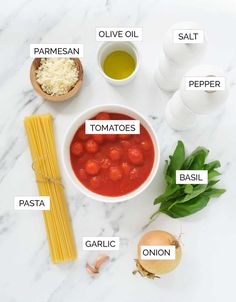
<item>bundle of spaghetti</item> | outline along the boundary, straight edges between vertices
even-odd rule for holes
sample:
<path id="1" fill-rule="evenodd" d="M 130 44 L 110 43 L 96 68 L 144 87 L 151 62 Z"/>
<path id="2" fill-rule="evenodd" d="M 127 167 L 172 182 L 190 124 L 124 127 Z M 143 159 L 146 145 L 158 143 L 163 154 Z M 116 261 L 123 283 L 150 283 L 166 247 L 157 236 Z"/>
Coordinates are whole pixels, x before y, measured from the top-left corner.
<path id="1" fill-rule="evenodd" d="M 55 263 L 63 262 L 69 260 L 74 260 L 76 257 L 76 249 L 72 230 L 68 211 L 64 193 L 64 188 L 62 184 L 57 158 L 55 140 L 53 128 L 52 117 L 49 113 L 45 115 L 33 115 L 25 118 L 24 122 L 26 130 L 32 158 L 33 162 L 32 167 L 35 173 L 39 194 L 42 196 L 50 196 L 50 210 L 43 212 L 52 261 Z"/>

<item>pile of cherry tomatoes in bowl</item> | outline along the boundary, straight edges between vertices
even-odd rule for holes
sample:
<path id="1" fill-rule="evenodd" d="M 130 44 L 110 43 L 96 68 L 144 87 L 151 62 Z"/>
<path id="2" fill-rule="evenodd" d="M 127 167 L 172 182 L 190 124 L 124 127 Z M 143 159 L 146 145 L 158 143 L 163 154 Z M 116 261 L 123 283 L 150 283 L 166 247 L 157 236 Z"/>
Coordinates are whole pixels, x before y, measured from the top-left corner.
<path id="1" fill-rule="evenodd" d="M 154 164 L 155 154 L 155 148 L 151 136 L 145 127 L 141 123 L 140 128 L 140 134 L 85 134 L 85 124 L 83 123 L 77 130 L 74 135 L 70 145 L 70 161 L 74 174 L 81 184 L 89 190 L 97 194 L 109 197 L 113 197 L 122 196 L 134 191 L 142 185 L 150 175 Z M 122 113 L 108 112 L 100 112 L 91 118 L 93 120 L 134 120 L 130 116 Z"/>

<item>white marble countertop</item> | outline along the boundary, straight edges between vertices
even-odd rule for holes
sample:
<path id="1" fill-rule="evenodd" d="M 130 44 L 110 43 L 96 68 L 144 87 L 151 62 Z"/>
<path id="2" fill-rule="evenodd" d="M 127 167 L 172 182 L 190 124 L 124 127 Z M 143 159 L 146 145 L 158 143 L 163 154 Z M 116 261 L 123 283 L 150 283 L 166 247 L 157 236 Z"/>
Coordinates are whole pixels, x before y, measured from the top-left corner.
<path id="1" fill-rule="evenodd" d="M 236 188 L 234 183 L 236 166 L 235 105 L 236 47 L 234 31 L 236 27 L 236 7 L 234 1 L 183 1 L 160 0 L 132 1 L 99 0 L 95 1 L 77 0 L 66 1 L 62 0 L 52 1 L 19 0 L 4 2 L 1 7 L 0 18 L 0 53 L 1 61 L 0 76 L 1 98 L 0 123 L 0 302 L 70 302 L 74 301 L 99 302 L 157 301 L 166 302 L 232 301 L 235 293 L 236 208 Z M 78 259 L 74 263 L 56 266 L 51 264 L 42 213 L 38 212 L 15 212 L 13 208 L 14 195 L 37 195 L 37 189 L 31 165 L 31 159 L 23 126 L 23 119 L 26 115 L 51 112 L 54 116 L 58 151 L 61 147 L 64 132 L 73 118 L 83 110 L 101 103 L 115 103 L 128 105 L 142 112 L 149 120 L 155 128 L 161 144 L 161 166 L 156 178 L 147 190 L 135 199 L 121 204 L 104 204 L 85 197 L 75 189 L 62 171 L 78 249 Z M 200 22 L 207 30 L 209 42 L 206 56 L 201 63 L 221 65 L 227 75 L 231 83 L 230 97 L 223 111 L 211 116 L 203 117 L 198 127 L 190 131 L 176 132 L 169 128 L 164 119 L 164 108 L 170 96 L 159 89 L 153 78 L 154 70 L 160 54 L 162 40 L 165 32 L 174 23 L 185 20 Z M 190 151 L 198 145 L 203 145 L 210 149 L 209 159 L 219 159 L 222 164 L 222 177 L 221 186 L 228 190 L 221 198 L 212 200 L 204 210 L 190 217 L 175 220 L 163 215 L 148 226 L 149 216 L 154 211 L 153 200 L 164 188 L 162 173 L 163 162 L 172 151 L 178 139 L 182 139 Z M 29 55 L 29 43 L 84 43 L 84 57 L 82 61 L 85 72 L 85 78 L 81 92 L 72 100 L 61 104 L 46 102 L 36 95 L 31 86 L 29 79 L 29 70 L 31 62 Z M 141 59 L 141 67 L 136 79 L 127 86 L 116 88 L 106 83 L 97 70 L 96 59 L 97 49 L 100 44 L 95 41 L 95 27 L 110 26 L 141 26 L 143 30 L 143 41 L 137 43 Z M 178 235 L 182 228 L 183 256 L 181 264 L 176 271 L 155 281 L 148 280 L 132 275 L 137 242 L 142 232 L 156 228 L 166 230 Z M 99 236 L 121 236 L 121 248 L 119 252 L 110 252 L 111 260 L 104 268 L 103 274 L 93 280 L 85 271 L 86 260 L 94 259 L 98 253 L 82 251 L 81 240 L 83 236 Z"/>

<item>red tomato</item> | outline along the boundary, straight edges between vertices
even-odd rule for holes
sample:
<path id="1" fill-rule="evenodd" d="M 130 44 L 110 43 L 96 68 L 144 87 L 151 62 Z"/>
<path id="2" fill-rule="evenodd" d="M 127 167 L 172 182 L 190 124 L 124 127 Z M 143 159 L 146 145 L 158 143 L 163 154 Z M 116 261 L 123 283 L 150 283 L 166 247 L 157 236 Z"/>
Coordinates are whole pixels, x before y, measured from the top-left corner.
<path id="1" fill-rule="evenodd" d="M 140 134 L 136 134 L 138 135 L 133 135 L 133 139 L 135 143 L 140 143 L 141 141 L 141 139 Z"/>
<path id="2" fill-rule="evenodd" d="M 93 176 L 90 180 L 90 184 L 93 189 L 95 189 L 99 188 L 99 187 L 101 184 L 101 177 L 99 176 Z"/>
<path id="3" fill-rule="evenodd" d="M 145 140 L 140 143 L 140 144 L 143 150 L 146 151 L 150 150 L 151 145 L 150 144 L 147 140 Z"/>
<path id="4" fill-rule="evenodd" d="M 98 153 L 94 154 L 94 158 L 99 162 L 104 158 L 104 154 L 103 156 L 102 152 L 96 152 Z"/>
<path id="5" fill-rule="evenodd" d="M 78 135 L 79 139 L 80 139 L 84 141 L 88 139 L 89 139 L 90 136 L 87 134 L 85 134 L 85 125 L 83 125 L 79 128 L 78 133 Z"/>
<path id="6" fill-rule="evenodd" d="M 74 142 L 71 146 L 71 150 L 72 154 L 79 157 L 80 156 L 83 154 L 83 145 L 79 142 Z"/>
<path id="7" fill-rule="evenodd" d="M 121 149 L 117 147 L 113 147 L 110 149 L 109 156 L 112 161 L 116 161 L 120 159 L 122 154 L 121 151 Z"/>
<path id="8" fill-rule="evenodd" d="M 111 161 L 107 158 L 103 158 L 100 162 L 101 168 L 104 169 L 108 169 L 111 165 Z"/>
<path id="9" fill-rule="evenodd" d="M 130 180 L 134 180 L 138 178 L 139 174 L 139 172 L 137 168 L 134 168 L 130 171 L 129 176 Z"/>
<path id="10" fill-rule="evenodd" d="M 119 138 L 123 140 L 128 140 L 130 138 L 130 134 L 119 134 Z"/>
<path id="11" fill-rule="evenodd" d="M 85 165 L 85 171 L 90 175 L 97 175 L 99 173 L 100 169 L 100 167 L 97 161 L 92 159 L 91 159 L 87 161 Z"/>
<path id="12" fill-rule="evenodd" d="M 96 153 L 98 150 L 98 145 L 93 139 L 89 139 L 86 143 L 86 151 L 89 153 Z"/>
<path id="13" fill-rule="evenodd" d="M 104 136 L 107 141 L 115 141 L 117 137 L 117 135 L 115 134 L 105 134 Z"/>
<path id="14" fill-rule="evenodd" d="M 144 160 L 142 151 L 136 147 L 133 147 L 128 149 L 128 157 L 131 163 L 135 165 L 142 165 Z"/>
<path id="15" fill-rule="evenodd" d="M 85 169 L 79 169 L 79 178 L 83 180 L 87 179 L 88 177 L 87 173 L 86 173 Z"/>
<path id="16" fill-rule="evenodd" d="M 124 149 L 129 149 L 127 148 L 131 147 L 131 143 L 130 142 L 126 140 L 122 140 L 121 142 L 120 140 L 120 143 Z"/>
<path id="17" fill-rule="evenodd" d="M 97 113 L 96 120 L 110 120 L 111 119 L 109 113 L 105 112 L 100 112 L 98 115 Z"/>
<path id="18" fill-rule="evenodd" d="M 110 167 L 109 172 L 109 176 L 112 181 L 117 181 L 121 179 L 122 177 L 122 170 L 117 166 L 112 166 L 114 167 Z"/>
<path id="19" fill-rule="evenodd" d="M 131 169 L 130 165 L 126 162 L 123 162 L 121 165 L 121 167 L 125 175 L 128 175 Z"/>
<path id="20" fill-rule="evenodd" d="M 94 140 L 95 141 L 100 144 L 102 144 L 104 140 L 104 138 L 102 134 L 96 134 L 92 135 L 92 136 Z"/>

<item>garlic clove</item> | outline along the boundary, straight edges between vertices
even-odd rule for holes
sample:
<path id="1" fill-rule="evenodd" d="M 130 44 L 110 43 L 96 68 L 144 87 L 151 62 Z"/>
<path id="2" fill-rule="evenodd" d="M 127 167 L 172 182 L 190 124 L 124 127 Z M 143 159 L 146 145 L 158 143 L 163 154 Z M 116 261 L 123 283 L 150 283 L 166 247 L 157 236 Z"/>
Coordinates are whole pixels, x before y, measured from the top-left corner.
<path id="1" fill-rule="evenodd" d="M 92 276 L 94 276 L 98 274 L 99 273 L 98 269 L 92 266 L 88 263 L 86 263 L 86 269 L 88 273 Z"/>
<path id="2" fill-rule="evenodd" d="M 109 258 L 109 256 L 105 255 L 100 255 L 102 256 L 98 256 L 95 261 L 95 265 L 94 266 L 96 270 L 97 268 L 98 272 L 102 264 L 108 260 Z"/>

